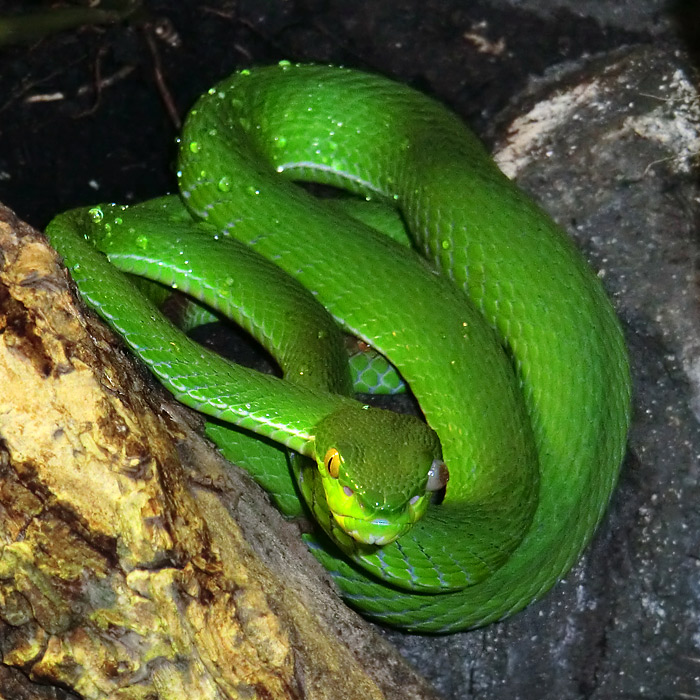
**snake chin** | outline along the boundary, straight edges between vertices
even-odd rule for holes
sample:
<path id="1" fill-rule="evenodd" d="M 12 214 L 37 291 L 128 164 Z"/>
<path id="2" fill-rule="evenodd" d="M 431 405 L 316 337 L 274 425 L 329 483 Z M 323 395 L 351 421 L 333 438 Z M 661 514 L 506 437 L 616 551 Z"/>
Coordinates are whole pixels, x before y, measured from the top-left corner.
<path id="1" fill-rule="evenodd" d="M 347 533 L 354 539 L 365 544 L 381 546 L 390 544 L 397 539 L 397 537 L 380 535 L 381 534 L 371 534 L 365 539 L 362 538 L 359 532 L 355 530 Z"/>
<path id="2" fill-rule="evenodd" d="M 346 534 L 361 544 L 383 546 L 390 544 L 406 533 L 413 523 L 396 523 L 383 518 L 376 518 L 372 520 L 365 520 L 337 514 L 333 512 L 332 514 L 336 522 Z"/>
<path id="3" fill-rule="evenodd" d="M 390 544 L 408 532 L 414 524 L 424 516 L 431 498 L 431 494 L 427 493 L 410 498 L 403 509 L 382 515 L 377 515 L 377 511 L 370 513 L 368 508 L 356 498 L 348 498 L 343 513 L 330 509 L 333 519 L 343 532 L 357 542 L 368 545 L 384 546 Z"/>

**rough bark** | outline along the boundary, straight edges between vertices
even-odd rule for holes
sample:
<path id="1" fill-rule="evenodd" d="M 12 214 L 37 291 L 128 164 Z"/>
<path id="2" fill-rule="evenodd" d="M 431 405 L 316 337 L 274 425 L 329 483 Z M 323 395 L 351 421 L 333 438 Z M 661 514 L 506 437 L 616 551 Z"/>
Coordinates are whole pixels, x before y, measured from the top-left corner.
<path id="1" fill-rule="evenodd" d="M 324 574 L 300 542 L 295 527 L 283 521 L 251 480 L 227 464 L 199 434 L 199 419 L 179 406 L 140 369 L 107 328 L 78 302 L 67 275 L 43 237 L 0 206 L 0 659 L 0 697 L 16 699 L 65 697 L 137 699 L 174 698 L 429 698 L 433 693 L 376 632 L 341 604 Z"/>

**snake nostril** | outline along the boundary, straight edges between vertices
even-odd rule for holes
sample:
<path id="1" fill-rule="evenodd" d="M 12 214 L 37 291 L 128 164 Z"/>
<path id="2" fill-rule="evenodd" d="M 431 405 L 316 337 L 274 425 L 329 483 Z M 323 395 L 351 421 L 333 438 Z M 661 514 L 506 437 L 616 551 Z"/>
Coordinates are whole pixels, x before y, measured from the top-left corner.
<path id="1" fill-rule="evenodd" d="M 346 486 L 343 486 L 343 491 L 346 496 L 349 497 L 353 496 L 354 494 L 353 490 Z"/>

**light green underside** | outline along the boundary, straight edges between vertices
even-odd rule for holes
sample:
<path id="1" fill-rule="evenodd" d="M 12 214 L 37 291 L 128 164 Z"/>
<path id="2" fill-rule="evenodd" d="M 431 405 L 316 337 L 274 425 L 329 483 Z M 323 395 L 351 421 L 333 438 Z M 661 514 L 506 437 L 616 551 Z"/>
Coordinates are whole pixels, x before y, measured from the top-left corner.
<path id="1" fill-rule="evenodd" d="M 467 588 L 427 595 L 398 589 L 361 572 L 330 546 L 313 540 L 311 549 L 331 572 L 347 600 L 374 619 L 408 629 L 447 632 L 485 624 L 519 610 L 551 587 L 574 563 L 599 523 L 617 479 L 629 420 L 630 384 L 627 357 L 619 325 L 599 281 L 561 230 L 498 171 L 482 147 L 455 117 L 427 97 L 386 79 L 344 69 L 286 64 L 232 75 L 200 99 L 188 118 L 180 141 L 179 184 L 186 207 L 205 223 L 200 272 L 189 276 L 205 279 L 222 264 L 225 241 L 236 238 L 298 280 L 342 327 L 386 356 L 410 385 L 430 426 L 437 432 L 450 474 L 445 500 L 396 543 L 357 559 L 376 573 L 414 589 Z M 110 321 L 177 396 L 194 406 L 314 456 L 315 427 L 324 415 L 354 402 L 312 386 L 257 376 L 212 357 L 178 335 L 181 363 L 169 342 L 174 329 L 162 324 L 132 291 L 110 284 L 107 303 L 104 298 L 105 260 L 74 233 L 89 226 L 83 212 L 57 219 L 47 232 L 68 263 L 84 296 Z M 314 180 L 396 205 L 424 258 L 309 195 L 289 179 Z M 282 507 L 295 512 L 296 490 L 274 445 L 265 447 L 274 463 L 268 481 Z M 395 466 L 384 475 L 367 472 L 372 493 L 403 491 L 411 468 Z M 257 272 L 246 283 L 258 307 L 278 305 Z M 295 335 L 306 314 L 283 312 L 273 321 Z M 326 365 L 322 351 L 311 344 L 302 363 Z M 210 424 L 210 436 L 227 441 L 230 430 Z M 313 503 L 319 494 L 317 481 L 302 484 Z M 161 244 L 147 234 L 149 254 L 159 255 Z M 227 278 L 224 266 L 211 291 L 219 293 Z M 266 455 L 253 459 L 264 472 Z M 335 383 L 335 370 L 319 382 Z M 332 391 L 347 392 L 345 378 Z"/>

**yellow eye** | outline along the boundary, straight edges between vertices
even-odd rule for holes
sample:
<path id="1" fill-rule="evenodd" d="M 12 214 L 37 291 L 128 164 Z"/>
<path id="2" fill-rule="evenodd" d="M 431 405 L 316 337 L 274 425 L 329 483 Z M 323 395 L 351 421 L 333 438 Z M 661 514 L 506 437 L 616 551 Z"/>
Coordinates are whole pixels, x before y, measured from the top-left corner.
<path id="1" fill-rule="evenodd" d="M 339 475 L 339 471 L 343 460 L 337 449 L 333 448 L 329 448 L 326 453 L 324 459 L 324 463 L 328 472 L 332 478 L 337 479 Z"/>

